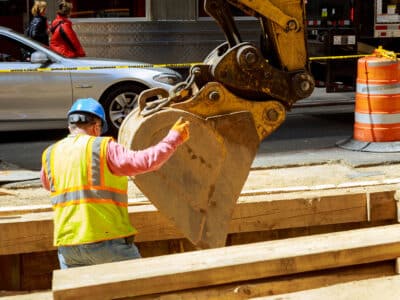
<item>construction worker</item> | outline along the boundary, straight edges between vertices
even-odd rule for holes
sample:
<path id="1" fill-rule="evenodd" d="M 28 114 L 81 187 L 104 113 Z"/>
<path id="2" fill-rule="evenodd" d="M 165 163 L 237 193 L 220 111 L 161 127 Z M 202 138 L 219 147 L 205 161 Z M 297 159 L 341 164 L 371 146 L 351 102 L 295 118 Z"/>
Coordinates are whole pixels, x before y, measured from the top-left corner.
<path id="1" fill-rule="evenodd" d="M 68 126 L 70 134 L 63 139 L 49 146 L 42 154 L 42 163 L 41 178 L 43 186 L 51 192 L 51 199 L 54 212 L 54 245 L 58 247 L 58 256 L 61 269 L 139 258 L 140 254 L 133 241 L 133 237 L 137 232 L 130 222 L 127 207 L 127 197 L 128 177 L 156 170 L 162 166 L 173 154 L 179 146 L 189 138 L 189 122 L 179 119 L 173 126 L 165 138 L 156 145 L 140 151 L 132 151 L 115 142 L 111 137 L 100 137 L 101 133 L 106 133 L 107 125 L 103 108 L 98 101 L 90 98 L 77 100 L 72 106 L 68 113 Z"/>

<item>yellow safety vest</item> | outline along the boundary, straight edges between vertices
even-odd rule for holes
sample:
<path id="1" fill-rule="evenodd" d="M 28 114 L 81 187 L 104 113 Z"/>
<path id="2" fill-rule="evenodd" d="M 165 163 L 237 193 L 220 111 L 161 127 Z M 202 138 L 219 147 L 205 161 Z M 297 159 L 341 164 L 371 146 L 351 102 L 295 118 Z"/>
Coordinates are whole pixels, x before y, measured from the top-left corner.
<path id="1" fill-rule="evenodd" d="M 54 246 L 60 246 L 77 245 L 130 236 L 137 233 L 130 223 L 127 208 L 127 192 L 128 180 L 126 176 L 117 176 L 112 174 L 107 165 L 106 159 L 107 147 L 111 137 L 97 137 L 81 135 L 70 135 L 62 140 L 50 146 L 42 154 L 42 164 L 50 185 L 52 206 L 54 210 Z"/>

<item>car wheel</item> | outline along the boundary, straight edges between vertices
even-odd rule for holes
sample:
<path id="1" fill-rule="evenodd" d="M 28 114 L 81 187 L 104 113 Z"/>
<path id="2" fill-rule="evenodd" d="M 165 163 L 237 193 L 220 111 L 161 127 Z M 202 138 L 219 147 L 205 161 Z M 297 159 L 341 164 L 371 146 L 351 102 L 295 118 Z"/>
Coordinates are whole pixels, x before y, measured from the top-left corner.
<path id="1" fill-rule="evenodd" d="M 140 93 L 148 87 L 132 84 L 124 84 L 110 90 L 102 99 L 101 102 L 104 108 L 108 125 L 108 130 L 107 134 L 112 136 L 117 137 L 119 129 L 123 121 L 130 112 L 138 105 L 137 101 Z"/>

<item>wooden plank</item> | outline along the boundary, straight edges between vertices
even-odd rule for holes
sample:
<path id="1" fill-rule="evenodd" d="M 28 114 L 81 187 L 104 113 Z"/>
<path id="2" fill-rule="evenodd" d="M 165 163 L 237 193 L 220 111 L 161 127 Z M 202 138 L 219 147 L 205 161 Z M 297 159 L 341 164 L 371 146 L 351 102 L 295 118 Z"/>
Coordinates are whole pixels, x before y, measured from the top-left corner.
<path id="1" fill-rule="evenodd" d="M 11 217 L 15 216 L 19 216 L 22 214 L 45 212 L 52 211 L 52 209 L 51 205 L 31 205 L 27 206 L 10 206 L 0 207 L 0 218 L 3 218 L 7 216 Z"/>
<path id="2" fill-rule="evenodd" d="M 235 208 L 230 226 L 229 233 L 236 233 L 262 231 L 277 229 L 363 222 L 370 221 L 397 220 L 394 197 L 395 189 L 386 186 L 379 189 L 362 189 L 334 190 L 303 193 L 302 194 L 262 195 L 242 197 Z M 52 243 L 53 233 L 52 212 L 43 212 L 23 215 L 0 217 L 0 255 L 54 250 Z M 184 238 L 172 223 L 163 216 L 151 205 L 129 206 L 129 213 L 132 224 L 137 228 L 139 232 L 135 240 L 141 242 Z"/>
<path id="3" fill-rule="evenodd" d="M 8 189 L 2 188 L 0 188 L 0 195 L 15 195 L 17 194 L 13 191 Z"/>
<path id="4" fill-rule="evenodd" d="M 382 299 L 387 300 L 396 300 L 400 299 L 400 275 L 394 275 L 385 277 L 349 282 L 321 288 L 276 296 L 271 296 L 250 298 L 254 300 L 322 300 L 320 299 L 329 300 L 349 300 L 353 299 L 374 300 Z"/>
<path id="5" fill-rule="evenodd" d="M 0 256 L 0 290 L 19 290 L 21 287 L 21 276 L 20 272 L 21 268 L 21 260 L 20 255 L 6 255 L 4 256 Z"/>
<path id="6" fill-rule="evenodd" d="M 38 252 L 23 254 L 21 254 L 21 290 L 26 290 L 26 291 L 50 289 L 51 288 L 52 270 L 59 269 L 59 264 L 56 251 L 52 251 L 50 252 Z"/>
<path id="7" fill-rule="evenodd" d="M 151 294 L 249 280 L 339 267 L 394 259 L 400 255 L 400 224 L 385 226 L 289 239 L 213 249 L 149 258 L 119 262 L 65 270 L 55 270 L 53 274 L 53 295 L 55 300 L 64 300 L 81 298 L 90 299 L 108 299 Z"/>
<path id="8" fill-rule="evenodd" d="M 27 293 L 22 294 L 5 296 L 1 297 L 1 299 L 2 300 L 53 300 L 53 295 L 51 291 L 47 291 L 41 292 L 43 291 L 39 292 L 35 292 Z"/>
<path id="9" fill-rule="evenodd" d="M 293 185 L 284 187 L 258 188 L 257 187 L 265 185 L 263 182 L 263 177 L 268 175 L 262 174 L 257 174 L 260 172 L 264 173 L 264 170 L 252 170 L 249 176 L 252 180 L 248 179 L 247 189 L 242 190 L 240 197 L 243 198 L 238 200 L 238 203 L 250 196 L 258 196 L 256 195 L 265 196 L 274 194 L 278 194 L 281 198 L 282 193 L 290 195 L 294 193 L 317 191 L 324 192 L 330 190 L 349 188 L 375 189 L 381 187 L 396 188 L 396 184 L 400 183 L 400 178 L 396 178 L 364 181 L 345 182 L 334 184 L 307 185 L 303 186 L 295 186 Z M 0 207 L 0 217 L 5 216 L 11 216 L 39 212 L 49 212 L 53 210 L 50 204 L 42 204 L 40 205 L 33 205 L 11 206 Z M 143 205 L 148 205 L 152 203 L 136 188 L 131 188 L 134 190 L 130 192 L 130 196 L 135 196 L 128 199 L 128 206 Z M 46 202 L 50 203 L 50 199 Z M 255 180 L 258 184 L 254 183 Z"/>
<path id="10" fill-rule="evenodd" d="M 144 295 L 134 297 L 124 298 L 127 300 L 154 300 L 169 299 L 190 300 L 194 299 L 199 300 L 241 300 L 250 298 L 296 292 L 309 289 L 313 289 L 335 284 L 394 275 L 394 260 L 381 262 L 326 270 L 310 272 L 298 274 L 250 281 L 246 281 L 237 283 L 199 288 L 160 294 Z"/>

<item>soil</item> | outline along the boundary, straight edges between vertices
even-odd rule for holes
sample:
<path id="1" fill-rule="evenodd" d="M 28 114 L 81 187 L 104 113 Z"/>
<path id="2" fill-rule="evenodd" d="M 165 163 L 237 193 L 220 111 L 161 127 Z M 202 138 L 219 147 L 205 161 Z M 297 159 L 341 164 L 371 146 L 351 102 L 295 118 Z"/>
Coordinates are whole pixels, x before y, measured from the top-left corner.
<path id="1" fill-rule="evenodd" d="M 327 164 L 269 169 L 251 170 L 247 180 L 243 188 L 243 193 L 255 191 L 261 191 L 272 192 L 275 190 L 303 190 L 310 188 L 329 186 L 336 186 L 353 184 L 353 185 L 390 184 L 400 184 L 400 164 L 394 164 L 373 166 L 356 168 L 342 164 L 335 163 L 333 164 Z M 0 187 L 0 207 L 5 208 L 15 206 L 50 205 L 50 197 L 49 192 L 42 188 L 39 180 L 33 180 L 24 182 L 10 183 Z M 141 198 L 141 201 L 147 201 L 131 179 L 130 179 L 128 192 L 130 200 Z"/>

